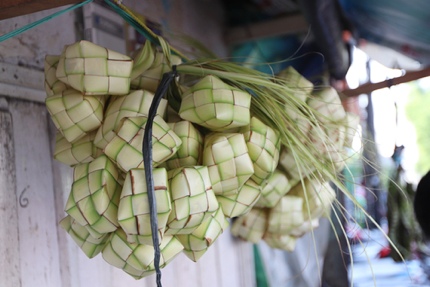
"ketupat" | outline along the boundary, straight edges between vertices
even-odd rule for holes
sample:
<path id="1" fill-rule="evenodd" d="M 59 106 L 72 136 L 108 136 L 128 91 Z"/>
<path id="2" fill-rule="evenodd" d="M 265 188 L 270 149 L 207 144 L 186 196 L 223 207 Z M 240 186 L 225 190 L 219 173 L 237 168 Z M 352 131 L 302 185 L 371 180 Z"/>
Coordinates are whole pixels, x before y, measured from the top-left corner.
<path id="1" fill-rule="evenodd" d="M 168 215 L 167 229 L 162 240 L 162 247 L 172 251 L 168 257 L 170 261 L 183 247 L 190 258 L 197 261 L 226 227 L 226 217 L 237 217 L 232 226 L 232 234 L 255 243 L 264 239 L 271 247 L 292 250 L 296 239 L 318 225 L 318 218 L 327 212 L 333 199 L 333 192 L 321 192 L 321 197 L 310 197 L 311 219 L 304 202 L 301 207 L 304 222 L 281 222 L 284 200 L 293 197 L 285 194 L 306 176 L 321 167 L 315 164 L 315 147 L 304 152 L 300 142 L 308 140 L 297 136 L 310 136 L 310 130 L 320 127 L 322 132 L 313 135 L 322 145 L 335 147 L 327 150 L 325 159 L 329 162 L 342 152 L 344 146 L 350 145 L 356 118 L 346 115 L 334 121 L 326 121 L 324 114 L 328 107 L 320 106 L 309 107 L 312 84 L 291 68 L 280 80 L 266 81 L 248 70 L 223 74 L 224 70 L 215 62 L 208 65 L 197 63 L 193 71 L 192 62 L 178 67 L 179 74 L 189 74 L 200 78 L 197 84 L 181 87 L 182 105 L 177 116 L 178 123 L 167 123 L 168 128 L 179 136 L 174 145 L 165 145 L 169 155 L 153 163 L 170 169 L 168 184 L 162 184 L 163 198 L 160 203 L 164 206 L 172 205 L 174 212 L 164 209 L 159 220 L 160 240 L 165 219 Z M 135 196 L 144 193 L 143 170 L 133 170 L 137 166 L 142 167 L 141 138 L 134 143 L 135 156 L 125 153 L 116 142 L 119 134 L 129 136 L 122 141 L 129 146 L 136 136 L 141 137 L 153 95 L 164 71 L 171 71 L 171 64 L 179 64 L 179 57 L 163 54 L 147 42 L 132 60 L 125 56 L 115 55 L 124 60 L 123 67 L 133 64 L 129 74 L 115 90 L 89 85 L 77 85 L 75 79 L 88 76 L 80 64 L 91 52 L 99 58 L 93 69 L 102 68 L 109 59 L 99 56 L 100 47 L 79 41 L 66 54 L 46 58 L 46 82 L 47 102 L 51 106 L 52 97 L 58 94 L 58 101 L 64 101 L 64 91 L 71 90 L 71 84 L 82 92 L 74 91 L 85 101 L 94 96 L 83 96 L 104 91 L 99 97 L 110 102 L 102 111 L 101 125 L 79 135 L 68 136 L 72 142 L 59 143 L 57 149 L 62 151 L 70 165 L 88 169 L 78 176 L 76 181 L 89 182 L 90 177 L 99 179 L 109 174 L 115 179 L 117 188 L 129 190 L 116 220 L 120 222 L 104 229 L 88 222 L 78 215 L 75 195 L 84 194 L 90 203 L 101 204 L 91 193 L 92 187 L 76 184 L 66 207 L 76 218 L 67 217 L 62 223 L 80 246 L 87 233 L 93 238 L 109 238 L 104 248 L 104 259 L 137 279 L 154 273 L 154 268 L 147 263 L 153 256 L 150 235 L 136 232 L 131 228 L 133 224 L 149 230 L 151 225 L 145 209 L 146 220 L 139 221 L 140 210 L 132 209 Z M 269 178 L 281 174 L 288 180 L 266 189 L 267 202 L 258 207 L 256 203 Z M 132 263 L 112 253 L 127 250 L 151 250 L 152 255 L 137 256 Z M 93 138 L 96 153 L 90 156 L 76 149 L 82 140 L 88 148 L 87 137 Z M 101 168 L 108 172 L 90 171 L 88 167 L 95 162 L 107 162 L 106 153 L 115 161 Z M 164 118 L 170 103 L 164 98 L 158 108 L 157 124 Z M 183 186 L 204 185 L 203 191 L 183 196 Z M 125 171 L 136 174 L 134 183 L 139 182 L 138 190 L 130 192 L 131 179 L 126 177 Z M 72 221 L 84 231 L 78 238 L 70 225 Z M 192 211 L 193 202 L 206 202 L 206 208 Z M 61 118 L 74 129 L 81 129 L 79 120 L 68 122 Z M 150 150 L 155 155 L 164 152 L 155 144 Z M 87 210 L 89 218 L 97 214 L 95 206 Z M 101 247 L 97 246 L 97 252 L 81 247 L 87 253 L 94 257 Z M 326 139 L 334 135 L 338 136 L 333 145 Z M 230 63 L 224 63 L 227 70 L 236 70 Z M 112 205 L 120 199 L 116 190 Z M 60 117 L 55 114 L 53 121 L 68 114 L 63 112 Z M 75 56 L 84 48 L 86 55 Z M 300 131 L 288 135 L 288 129 Z M 153 169 L 155 180 L 159 169 Z M 159 130 L 156 123 L 153 136 Z M 184 176 L 198 172 L 199 176 Z M 132 87 L 143 90 L 130 90 L 130 80 Z M 292 199 L 288 204 L 298 206 Z M 62 81 L 53 75 L 58 72 Z M 112 77 L 100 70 L 104 77 Z M 191 238 L 199 243 L 191 245 Z M 130 159 L 138 162 L 129 165 Z M 298 173 L 298 163 L 303 171 Z M 279 156 L 281 148 L 285 156 Z M 206 148 L 201 152 L 203 141 Z M 119 68 L 117 72 L 127 72 Z M 132 122 L 135 128 L 128 127 Z M 278 190 L 283 185 L 283 191 Z"/>
<path id="2" fill-rule="evenodd" d="M 253 179 L 248 179 L 244 184 L 238 191 L 239 192 L 225 195 L 217 195 L 216 198 L 220 205 L 225 216 L 229 218 L 234 218 L 246 214 L 258 201 L 261 195 L 261 186 L 257 184 Z"/>
<path id="3" fill-rule="evenodd" d="M 130 117 L 125 119 L 115 136 L 109 142 L 104 149 L 104 153 L 119 167 L 121 171 L 126 172 L 134 168 L 143 168 L 143 160 L 142 147 L 144 132 L 148 118 L 145 116 L 139 116 L 137 117 Z M 157 115 L 154 119 L 152 134 L 152 150 L 153 156 L 152 158 L 154 167 L 158 165 L 174 155 L 182 143 L 180 139 L 171 129 L 161 117 Z"/>
<path id="4" fill-rule="evenodd" d="M 195 167 L 184 167 L 171 170 L 168 173 L 169 183 L 171 192 L 172 206 L 172 211 L 169 216 L 166 229 L 166 235 L 185 234 L 189 234 L 199 227 L 199 225 L 209 218 L 219 207 L 217 200 L 211 186 L 208 170 L 207 166 L 197 166 Z"/>
<path id="5" fill-rule="evenodd" d="M 83 137 L 71 144 L 58 130 L 56 136 L 56 141 L 54 149 L 54 158 L 59 161 L 70 166 L 74 166 L 81 163 L 88 163 L 92 161 L 98 157 L 103 154 L 103 151 L 95 146 L 94 141 L 96 131 L 91 132 L 87 134 Z"/>
<path id="6" fill-rule="evenodd" d="M 184 119 L 202 126 L 214 131 L 224 130 L 248 125 L 250 120 L 250 113 L 251 95 L 248 93 L 239 89 L 228 85 L 221 80 L 214 76 L 208 75 L 195 84 L 182 95 L 182 100 L 179 112 L 180 117 Z"/>
<path id="7" fill-rule="evenodd" d="M 57 78 L 74 89 L 79 91 L 86 95 L 125 95 L 129 93 L 131 70 L 132 72 L 133 62 L 131 58 L 116 52 L 94 44 L 88 41 L 83 40 L 71 45 L 66 46 L 59 60 L 56 72 Z"/>
<path id="8" fill-rule="evenodd" d="M 104 107 L 106 99 L 102 96 L 85 96 L 80 92 L 73 89 L 67 89 L 47 97 L 45 101 L 46 106 L 53 122 L 57 128 L 70 143 L 78 140 L 86 135 L 90 132 L 96 130 L 102 124 Z"/>
<path id="9" fill-rule="evenodd" d="M 213 191 L 218 195 L 237 193 L 244 183 L 251 177 L 254 172 L 252 161 L 251 161 L 243 134 L 237 133 L 219 133 L 215 132 L 205 136 L 203 154 L 203 165 L 207 166 L 209 171 L 209 175 L 211 182 Z"/>
<path id="10" fill-rule="evenodd" d="M 128 242 L 150 245 L 153 245 L 152 238 L 152 232 L 150 228 L 150 213 L 145 175 L 144 169 L 131 169 L 127 174 L 122 190 L 118 208 L 118 220 L 119 224 L 126 234 Z M 158 168 L 153 170 L 155 195 L 157 204 L 156 208 L 158 225 L 158 234 L 160 241 L 162 240 L 169 215 L 172 209 L 167 172 L 164 168 Z"/>
<path id="11" fill-rule="evenodd" d="M 228 221 L 225 217 L 220 207 L 218 210 L 210 215 L 212 216 L 207 219 L 196 229 L 190 234 L 180 234 L 174 235 L 184 247 L 184 254 L 193 261 L 197 262 L 201 257 L 229 225 Z"/>
<path id="12" fill-rule="evenodd" d="M 95 237 L 114 231 L 119 227 L 117 213 L 121 190 L 121 186 L 119 182 L 119 174 L 114 164 L 104 155 L 91 162 L 78 165 L 74 168 L 74 180 L 70 194 L 65 207 L 65 211 L 81 225 L 87 228 L 90 233 Z"/>
<path id="13" fill-rule="evenodd" d="M 141 116 L 148 116 L 149 108 L 153 100 L 154 96 L 152 93 L 142 90 L 135 90 L 126 96 L 116 97 L 111 100 L 104 114 L 104 118 L 103 123 L 98 130 L 94 141 L 96 146 L 102 149 L 110 142 L 126 118 Z M 164 118 L 165 112 L 166 114 L 167 103 L 168 102 L 163 98 L 157 110 L 157 114 Z"/>
<path id="14" fill-rule="evenodd" d="M 249 125 L 240 129 L 240 133 L 243 133 L 250 157 L 253 163 L 254 173 L 251 177 L 256 183 L 261 184 L 273 173 L 278 165 L 281 144 L 279 133 L 263 123 L 257 117 L 252 117 Z"/>
<path id="15" fill-rule="evenodd" d="M 124 270 L 124 271 L 137 279 L 139 279 L 152 274 L 155 272 L 154 265 L 154 246 L 127 242 L 127 236 L 122 229 L 118 229 L 110 235 L 110 237 L 102 251 L 102 255 L 105 261 L 116 267 Z M 183 247 L 175 237 L 171 236 L 165 236 L 161 242 L 160 247 L 161 252 L 160 263 L 161 268 L 165 267 L 176 256 L 181 253 Z"/>
<path id="16" fill-rule="evenodd" d="M 59 224 L 71 237 L 81 249 L 89 258 L 93 258 L 101 252 L 107 242 L 109 238 L 109 233 L 96 237 L 92 236 L 88 229 L 81 225 L 69 215 L 68 215 L 59 222 Z"/>
<path id="17" fill-rule="evenodd" d="M 203 141 L 203 137 L 201 133 L 191 122 L 187 121 L 180 121 L 173 123 L 168 123 L 168 125 L 177 136 L 181 139 L 182 143 L 179 147 L 177 151 L 173 156 L 166 160 L 166 164 L 167 168 L 172 169 L 182 167 L 195 166 L 202 165 Z"/>

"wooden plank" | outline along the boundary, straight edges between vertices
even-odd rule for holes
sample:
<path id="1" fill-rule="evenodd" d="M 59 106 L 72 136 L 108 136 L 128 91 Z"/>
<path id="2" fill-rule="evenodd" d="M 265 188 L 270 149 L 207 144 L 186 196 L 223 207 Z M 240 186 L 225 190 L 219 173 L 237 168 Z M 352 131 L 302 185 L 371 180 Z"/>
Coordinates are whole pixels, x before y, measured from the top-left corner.
<path id="1" fill-rule="evenodd" d="M 403 83 L 413 81 L 422 78 L 430 76 L 430 67 L 428 67 L 418 71 L 411 71 L 402 76 L 386 80 L 381 82 L 375 83 L 367 83 L 362 85 L 357 88 L 340 91 L 343 96 L 349 97 L 353 97 L 358 96 L 362 94 L 369 94 L 374 91 L 380 89 L 389 87 Z"/>
<path id="2" fill-rule="evenodd" d="M 16 190 L 15 162 L 12 117 L 10 113 L 5 109 L 6 103 L 5 99 L 0 97 L 0 230 L 0 285 L 3 286 L 21 286 L 20 277 L 20 250 L 19 245 L 18 222 Z"/>
<path id="3" fill-rule="evenodd" d="M 46 97 L 46 93 L 44 87 L 44 73 L 41 71 L 34 70 L 27 68 L 0 62 L 0 90 L 2 95 L 5 96 L 22 99 L 29 100 L 37 102 L 44 102 Z"/>
<path id="4" fill-rule="evenodd" d="M 22 286 L 61 286 L 57 237 L 57 227 L 54 197 L 51 158 L 47 124 L 47 112 L 44 105 L 15 100 L 10 100 L 9 107 L 13 117 L 14 127 L 15 155 L 17 185 L 20 258 L 21 262 L 21 280 Z"/>
<path id="5" fill-rule="evenodd" d="M 225 36 L 226 42 L 228 46 L 245 42 L 259 39 L 263 38 L 302 33 L 307 31 L 309 26 L 305 18 L 300 14 L 295 14 L 282 17 L 247 25 L 229 28 Z"/>
<path id="6" fill-rule="evenodd" d="M 83 2 L 79 0 L 54 0 L 56 1 L 48 0 L 2 0 L 0 3 L 0 20 L 14 17 L 32 13 L 39 11 L 50 9 L 70 4 Z"/>

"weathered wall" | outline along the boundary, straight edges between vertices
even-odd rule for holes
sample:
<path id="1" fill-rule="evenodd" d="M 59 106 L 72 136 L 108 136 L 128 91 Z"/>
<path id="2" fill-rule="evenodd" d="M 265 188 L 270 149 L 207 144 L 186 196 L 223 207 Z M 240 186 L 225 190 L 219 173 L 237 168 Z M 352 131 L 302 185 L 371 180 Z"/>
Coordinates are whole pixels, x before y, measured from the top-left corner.
<path id="1" fill-rule="evenodd" d="M 43 69 L 44 58 L 46 54 L 60 54 L 64 45 L 72 43 L 76 40 L 75 31 L 75 15 L 73 11 L 62 15 L 21 34 L 17 36 L 0 43 L 0 62 L 23 65 L 37 69 Z M 7 19 L 0 21 L 0 35 L 9 32 L 47 16 L 65 7 L 57 9 L 52 9 L 23 16 Z"/>
<path id="2" fill-rule="evenodd" d="M 215 52 L 220 57 L 226 56 L 227 50 L 224 43 L 223 34 L 223 12 L 220 1 L 198 0 L 170 1 L 160 1 L 156 0 L 144 1 L 128 0 L 123 3 L 153 21 L 159 23 L 168 31 L 185 34 L 198 40 Z M 0 62 L 22 65 L 39 69 L 43 69 L 43 60 L 46 54 L 59 54 L 65 45 L 73 43 L 82 36 L 82 24 L 79 20 L 81 16 L 79 10 L 64 14 L 24 33 L 0 43 Z M 4 34 L 49 15 L 65 7 L 62 7 L 0 21 L 0 34 Z"/>

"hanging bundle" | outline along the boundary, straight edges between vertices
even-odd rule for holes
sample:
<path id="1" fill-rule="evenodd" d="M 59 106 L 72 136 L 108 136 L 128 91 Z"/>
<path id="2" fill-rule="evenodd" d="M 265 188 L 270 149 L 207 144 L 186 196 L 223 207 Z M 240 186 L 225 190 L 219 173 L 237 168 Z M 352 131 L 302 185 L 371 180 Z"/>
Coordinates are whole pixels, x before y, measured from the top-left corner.
<path id="1" fill-rule="evenodd" d="M 291 68 L 278 77 L 268 75 L 219 59 L 190 60 L 153 33 L 126 6 L 105 1 L 149 40 L 132 58 L 122 55 L 86 41 L 81 41 L 65 47 L 61 55 L 46 57 L 46 105 L 58 132 L 54 158 L 74 168 L 74 181 L 66 207 L 67 217 L 60 223 L 90 259 L 102 252 L 104 260 L 138 279 L 156 272 L 158 286 L 161 286 L 161 269 L 183 251 L 192 261 L 197 261 L 229 225 L 227 218 L 236 218 L 231 229 L 234 235 L 254 243 L 264 240 L 274 248 L 293 250 L 296 239 L 317 226 L 319 218 L 327 214 L 335 197 L 328 180 L 338 184 L 337 175 L 345 159 L 344 147 L 349 146 L 357 122 L 343 108 L 335 91 L 331 89 L 315 90 L 312 84 Z M 191 85 L 182 80 L 186 75 L 197 79 Z"/>

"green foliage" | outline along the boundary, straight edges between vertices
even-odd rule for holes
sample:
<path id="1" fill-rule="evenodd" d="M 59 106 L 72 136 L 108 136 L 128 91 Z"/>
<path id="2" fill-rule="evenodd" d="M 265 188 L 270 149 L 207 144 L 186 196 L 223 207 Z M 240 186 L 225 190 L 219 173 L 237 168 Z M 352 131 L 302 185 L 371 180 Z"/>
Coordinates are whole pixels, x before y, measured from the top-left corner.
<path id="1" fill-rule="evenodd" d="M 409 120 L 415 127 L 417 139 L 417 144 L 419 152 L 419 158 L 416 167 L 416 171 L 421 174 L 425 174 L 430 168 L 430 111 L 429 113 L 430 105 L 430 90 L 424 90 L 419 87 L 418 83 L 414 82 L 410 84 L 412 88 L 409 97 L 405 112 Z"/>

